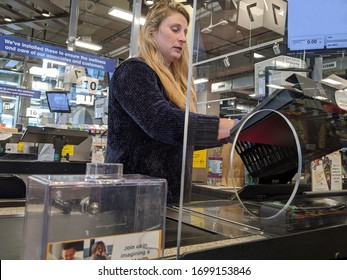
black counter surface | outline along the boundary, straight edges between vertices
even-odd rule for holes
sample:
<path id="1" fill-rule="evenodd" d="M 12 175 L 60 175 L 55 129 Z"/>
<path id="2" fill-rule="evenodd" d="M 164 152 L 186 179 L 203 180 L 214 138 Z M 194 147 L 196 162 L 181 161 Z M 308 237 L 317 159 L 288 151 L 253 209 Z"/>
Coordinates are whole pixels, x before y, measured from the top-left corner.
<path id="1" fill-rule="evenodd" d="M 86 166 L 86 162 L 51 162 L 35 161 L 13 160 L 8 161 L 0 160 L 0 173 L 23 174 L 85 174 Z"/>

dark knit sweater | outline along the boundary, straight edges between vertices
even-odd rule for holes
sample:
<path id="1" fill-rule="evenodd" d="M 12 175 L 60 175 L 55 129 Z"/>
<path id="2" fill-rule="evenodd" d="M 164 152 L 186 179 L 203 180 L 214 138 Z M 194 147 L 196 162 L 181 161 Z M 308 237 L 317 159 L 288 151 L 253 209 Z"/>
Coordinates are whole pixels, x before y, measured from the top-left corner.
<path id="1" fill-rule="evenodd" d="M 157 74 L 145 62 L 138 58 L 132 58 L 123 62 L 115 71 L 110 84 L 107 149 L 105 162 L 124 163 L 124 174 L 141 174 L 166 179 L 168 183 L 167 203 L 177 203 L 179 199 L 183 144 L 185 112 L 170 101 Z M 185 189 L 184 200 L 190 201 L 192 158 L 194 147 L 205 148 L 218 145 L 217 137 L 219 121 L 218 116 L 209 116 L 190 112 L 188 129 Z"/>

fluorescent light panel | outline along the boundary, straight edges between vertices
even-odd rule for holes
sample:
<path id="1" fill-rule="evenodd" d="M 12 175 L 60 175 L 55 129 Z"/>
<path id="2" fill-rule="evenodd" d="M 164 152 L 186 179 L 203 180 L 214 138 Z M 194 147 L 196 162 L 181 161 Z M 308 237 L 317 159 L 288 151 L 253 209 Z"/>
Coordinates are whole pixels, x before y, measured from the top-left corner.
<path id="1" fill-rule="evenodd" d="M 41 14 L 42 14 L 42 16 L 46 17 L 50 17 L 50 13 L 48 11 L 44 10 L 43 10 Z"/>
<path id="2" fill-rule="evenodd" d="M 144 4 L 148 6 L 150 6 L 154 4 L 154 0 L 144 0 Z"/>
<path id="3" fill-rule="evenodd" d="M 341 85 L 343 84 L 339 81 L 335 80 L 331 78 L 326 78 L 321 81 L 334 85 Z"/>
<path id="4" fill-rule="evenodd" d="M 103 46 L 91 43 L 78 40 L 75 41 L 75 46 L 82 48 L 84 48 L 92 50 L 99 51 L 102 47 Z"/>
<path id="5" fill-rule="evenodd" d="M 109 56 L 113 57 L 118 56 L 124 53 L 129 51 L 129 45 L 125 45 L 108 53 Z"/>
<path id="6" fill-rule="evenodd" d="M 7 24 L 7 28 L 8 27 L 14 30 L 23 30 L 23 28 L 20 28 L 22 27 L 15 25 L 17 24 Z"/>
<path id="7" fill-rule="evenodd" d="M 277 89 L 284 89 L 284 87 L 282 86 L 277 85 L 273 84 L 268 84 L 267 87 Z"/>
<path id="8" fill-rule="evenodd" d="M 2 95 L 1 97 L 0 95 L 1 99 L 14 100 L 17 98 L 13 96 Z"/>
<path id="9" fill-rule="evenodd" d="M 127 11 L 124 10 L 119 8 L 113 7 L 110 10 L 109 8 L 108 14 L 115 17 L 131 22 L 132 22 L 133 18 L 133 14 L 131 12 Z M 146 19 L 144 17 L 140 17 L 140 25 L 144 25 Z"/>
<path id="10" fill-rule="evenodd" d="M 228 25 L 228 21 L 227 21 L 223 19 L 220 20 L 220 21 L 214 24 L 211 23 L 210 25 L 202 29 L 201 32 L 206 34 L 211 33 L 213 28 L 218 26 L 221 25 L 223 26 Z"/>
<path id="11" fill-rule="evenodd" d="M 323 100 L 327 100 L 328 98 L 321 96 L 315 96 L 316 99 Z"/>
<path id="12" fill-rule="evenodd" d="M 262 55 L 258 53 L 255 53 L 253 54 L 254 58 L 264 58 L 264 55 Z"/>
<path id="13" fill-rule="evenodd" d="M 195 85 L 198 84 L 204 83 L 209 81 L 208 80 L 207 78 L 198 78 L 200 79 L 195 79 L 194 82 Z"/>

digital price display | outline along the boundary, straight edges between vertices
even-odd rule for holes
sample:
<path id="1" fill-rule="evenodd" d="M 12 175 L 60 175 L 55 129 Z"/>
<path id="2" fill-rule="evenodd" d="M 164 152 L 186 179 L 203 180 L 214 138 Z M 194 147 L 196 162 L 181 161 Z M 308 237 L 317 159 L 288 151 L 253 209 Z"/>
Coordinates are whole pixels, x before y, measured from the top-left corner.
<path id="1" fill-rule="evenodd" d="M 319 49 L 324 48 L 325 42 L 324 37 L 310 36 L 306 36 L 304 37 L 292 37 L 289 42 L 291 47 L 291 50 L 300 50 Z"/>
<path id="2" fill-rule="evenodd" d="M 347 26 L 346 22 L 347 14 L 347 1 L 343 0 L 304 0 L 290 0 L 288 3 L 287 28 L 287 55 L 294 55 L 301 54 L 307 51 L 305 55 L 333 54 L 337 54 L 345 52 L 347 48 Z"/>

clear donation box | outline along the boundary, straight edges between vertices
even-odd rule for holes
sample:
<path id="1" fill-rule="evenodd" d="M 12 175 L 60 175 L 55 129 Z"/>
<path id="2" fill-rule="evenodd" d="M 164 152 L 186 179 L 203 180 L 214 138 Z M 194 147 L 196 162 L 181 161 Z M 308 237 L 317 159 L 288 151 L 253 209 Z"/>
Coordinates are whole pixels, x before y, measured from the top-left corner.
<path id="1" fill-rule="evenodd" d="M 164 249 L 165 235 L 166 204 L 167 184 L 165 179 L 154 178 L 137 174 L 122 175 L 122 164 L 87 164 L 87 170 L 86 175 L 32 175 L 28 179 L 22 258 L 27 259 L 143 259 L 155 259 L 161 257 Z"/>

